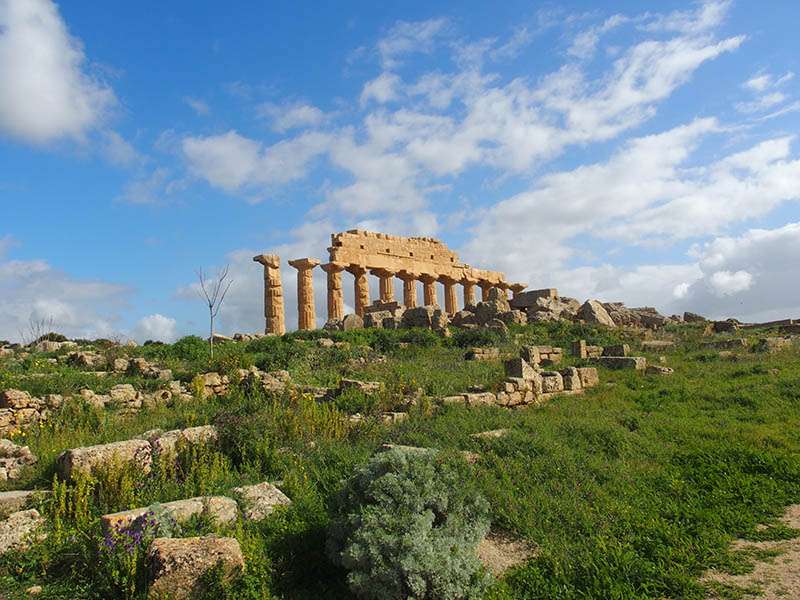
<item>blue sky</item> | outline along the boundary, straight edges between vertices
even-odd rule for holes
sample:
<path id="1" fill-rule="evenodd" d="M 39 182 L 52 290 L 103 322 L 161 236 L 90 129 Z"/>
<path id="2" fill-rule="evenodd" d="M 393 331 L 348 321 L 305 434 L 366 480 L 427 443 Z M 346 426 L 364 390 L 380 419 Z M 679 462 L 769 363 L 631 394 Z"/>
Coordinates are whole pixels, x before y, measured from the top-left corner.
<path id="1" fill-rule="evenodd" d="M 207 329 L 207 310 L 197 296 L 197 268 L 214 272 L 230 264 L 231 289 L 220 312 L 218 329 L 225 333 L 263 330 L 262 274 L 252 255 L 278 252 L 284 260 L 307 256 L 326 259 L 330 233 L 356 228 L 395 234 L 439 237 L 474 267 L 500 270 L 533 288 L 557 287 L 562 295 L 654 306 L 666 314 L 691 310 L 710 316 L 759 320 L 800 316 L 800 191 L 798 66 L 800 3 L 734 1 L 662 2 L 647 12 L 638 2 L 482 2 L 326 3 L 52 2 L 48 0 L 0 0 L 0 339 L 18 339 L 32 321 L 53 319 L 56 329 L 72 336 L 170 339 Z M 283 262 L 288 325 L 296 324 L 295 271 Z M 324 272 L 314 272 L 318 323 L 325 319 Z M 348 278 L 344 302 L 354 302 Z"/>

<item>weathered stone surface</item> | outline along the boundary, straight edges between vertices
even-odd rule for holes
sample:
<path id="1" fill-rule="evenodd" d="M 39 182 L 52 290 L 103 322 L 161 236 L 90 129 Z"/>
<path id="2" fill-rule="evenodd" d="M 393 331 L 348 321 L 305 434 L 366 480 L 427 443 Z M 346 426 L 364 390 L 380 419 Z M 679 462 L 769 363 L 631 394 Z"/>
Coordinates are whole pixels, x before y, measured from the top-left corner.
<path id="1" fill-rule="evenodd" d="M 767 337 L 759 340 L 755 350 L 762 352 L 767 352 L 772 353 L 780 351 L 789 346 L 792 342 L 792 337 Z"/>
<path id="2" fill-rule="evenodd" d="M 720 340 L 705 342 L 701 343 L 701 347 L 706 348 L 729 350 L 740 349 L 747 346 L 746 340 L 742 338 L 734 338 L 736 339 Z"/>
<path id="3" fill-rule="evenodd" d="M 12 389 L 6 389 L 1 391 L 0 392 L 0 408 L 20 409 L 29 407 L 33 404 L 33 400 L 29 392 Z"/>
<path id="4" fill-rule="evenodd" d="M 642 342 L 642 348 L 646 350 L 660 350 L 671 347 L 675 347 L 675 342 L 667 340 L 651 340 Z"/>
<path id="5" fill-rule="evenodd" d="M 238 541 L 233 538 L 207 536 L 207 537 L 172 539 L 174 538 L 157 538 L 153 540 L 148 553 L 148 568 L 150 580 L 149 598 L 168 597 L 173 600 L 183 600 L 201 595 L 205 590 L 201 582 L 201 576 L 221 561 L 223 566 L 224 579 L 229 580 L 236 576 L 245 565 Z"/>
<path id="6" fill-rule="evenodd" d="M 734 333 L 739 330 L 739 322 L 734 319 L 729 319 L 722 321 L 714 321 L 711 326 L 713 332 L 717 333 L 728 332 Z"/>
<path id="7" fill-rule="evenodd" d="M 494 404 L 496 402 L 496 398 L 494 394 L 490 392 L 479 392 L 477 393 L 469 393 L 465 394 L 465 401 L 469 406 L 488 405 Z"/>
<path id="8" fill-rule="evenodd" d="M 466 402 L 466 394 L 459 394 L 457 395 L 444 396 L 441 400 L 443 404 L 457 404 Z"/>
<path id="9" fill-rule="evenodd" d="M 543 393 L 554 393 L 564 391 L 564 386 L 563 379 L 560 373 L 549 371 L 541 371 L 542 381 L 542 389 Z"/>
<path id="10" fill-rule="evenodd" d="M 587 349 L 587 345 L 586 340 L 576 340 L 571 343 L 571 353 L 575 358 L 584 359 L 588 358 Z"/>
<path id="11" fill-rule="evenodd" d="M 581 382 L 583 388 L 591 387 L 599 383 L 599 378 L 598 373 L 596 368 L 592 367 L 582 367 L 577 369 Z"/>
<path id="12" fill-rule="evenodd" d="M 153 446 L 154 451 L 159 452 L 174 453 L 181 441 L 188 446 L 196 446 L 205 443 L 212 443 L 216 441 L 217 437 L 217 429 L 212 425 L 205 425 L 179 430 L 173 430 L 165 432 L 150 440 Z"/>
<path id="13" fill-rule="evenodd" d="M 249 519 L 256 521 L 261 521 L 271 514 L 276 506 L 287 506 L 292 503 L 289 498 L 273 484 L 267 482 L 263 482 L 255 485 L 238 487 L 233 490 L 236 495 L 240 498 L 240 504 L 242 509 L 242 513 Z"/>
<path id="14" fill-rule="evenodd" d="M 508 328 L 506 324 L 498 318 L 490 320 L 485 326 L 487 330 L 494 331 L 504 335 L 508 333 Z"/>
<path id="15" fill-rule="evenodd" d="M 511 431 L 509 429 L 501 428 L 503 429 L 498 429 L 472 434 L 471 433 L 471 437 L 475 438 L 494 439 L 503 437 Z"/>
<path id="16" fill-rule="evenodd" d="M 652 307 L 645 307 L 629 308 L 620 302 L 613 302 L 611 303 L 603 303 L 603 306 L 616 325 L 624 327 L 634 327 L 652 329 L 658 329 L 671 322 L 671 319 L 660 314 Z"/>
<path id="17" fill-rule="evenodd" d="M 610 369 L 627 369 L 644 370 L 646 367 L 646 358 L 642 357 L 610 357 L 602 356 L 592 360 Z"/>
<path id="18" fill-rule="evenodd" d="M 628 344 L 618 344 L 616 345 L 604 346 L 602 356 L 629 356 L 630 348 Z"/>
<path id="19" fill-rule="evenodd" d="M 96 469 L 108 464 L 115 459 L 124 462 L 136 461 L 145 472 L 149 472 L 151 463 L 151 444 L 144 440 L 127 440 L 125 441 L 66 450 L 58 458 L 58 471 L 61 477 L 68 479 L 74 472 L 81 471 L 94 472 Z"/>
<path id="20" fill-rule="evenodd" d="M 587 323 L 596 323 L 610 327 L 614 327 L 615 323 L 601 303 L 594 300 L 587 300 L 580 308 L 578 311 L 578 317 Z"/>
<path id="21" fill-rule="evenodd" d="M 51 492 L 43 490 L 39 491 L 33 490 L 18 490 L 10 491 L 0 492 L 0 512 L 5 513 L 11 513 L 24 510 L 38 496 L 50 495 Z"/>
<path id="22" fill-rule="evenodd" d="M 646 373 L 651 375 L 668 376 L 673 375 L 674 371 L 672 368 L 668 367 L 653 365 L 649 365 L 646 369 Z"/>
<path id="23" fill-rule="evenodd" d="M 36 509 L 30 509 L 11 513 L 6 520 L 0 521 L 0 554 L 3 554 L 10 550 L 18 549 L 22 549 L 28 546 L 37 529 L 45 524 L 45 520 Z"/>
<path id="24" fill-rule="evenodd" d="M 375 453 L 389 451 L 394 449 L 417 453 L 426 454 L 432 450 L 436 452 L 439 450 L 421 447 L 393 444 L 382 444 Z M 474 464 L 481 458 L 478 454 L 465 450 L 458 453 L 469 463 Z"/>
<path id="25" fill-rule="evenodd" d="M 708 320 L 704 317 L 698 314 L 690 312 L 684 312 L 683 316 L 683 320 L 688 323 L 697 322 L 704 322 Z"/>
<path id="26" fill-rule="evenodd" d="M 541 361 L 541 357 L 540 352 L 538 346 L 524 345 L 520 349 L 520 357 L 526 361 L 531 365 L 538 365 Z"/>
<path id="27" fill-rule="evenodd" d="M 216 521 L 221 524 L 230 524 L 236 521 L 237 515 L 237 504 L 233 499 L 222 496 L 205 496 L 162 503 L 162 508 L 171 513 L 178 522 L 185 522 L 197 515 L 206 514 Z M 124 529 L 134 524 L 140 519 L 148 515 L 151 507 L 142 507 L 114 513 L 106 514 L 101 517 L 101 526 L 105 531 L 114 526 L 118 529 Z"/>
<path id="28" fill-rule="evenodd" d="M 582 389 L 582 384 L 579 371 L 574 367 L 567 367 L 559 371 L 563 380 L 563 389 L 567 391 L 572 391 Z"/>
<path id="29" fill-rule="evenodd" d="M 504 362 L 504 371 L 506 376 L 524 379 L 530 379 L 534 377 L 537 371 L 523 358 L 515 358 L 505 361 Z"/>
<path id="30" fill-rule="evenodd" d="M 556 288 L 546 288 L 544 289 L 536 290 L 532 290 L 515 294 L 513 298 L 510 302 L 511 307 L 523 310 L 539 305 L 536 301 L 545 300 L 549 302 L 554 300 L 559 296 Z"/>
<path id="31" fill-rule="evenodd" d="M 350 379 L 342 378 L 339 383 L 338 389 L 341 392 L 348 390 L 354 390 L 366 394 L 372 394 L 379 393 L 383 388 L 383 383 L 375 381 L 365 382 Z"/>

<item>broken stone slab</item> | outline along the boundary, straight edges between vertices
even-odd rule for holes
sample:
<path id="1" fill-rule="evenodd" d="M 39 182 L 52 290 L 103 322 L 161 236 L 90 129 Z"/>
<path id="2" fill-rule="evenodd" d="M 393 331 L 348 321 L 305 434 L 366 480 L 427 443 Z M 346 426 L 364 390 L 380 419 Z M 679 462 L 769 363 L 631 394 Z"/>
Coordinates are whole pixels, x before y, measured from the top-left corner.
<path id="1" fill-rule="evenodd" d="M 367 394 L 372 394 L 379 393 L 383 388 L 382 382 L 374 382 L 376 381 L 365 382 L 343 378 L 340 380 L 338 388 L 340 392 L 348 390 L 355 390 Z"/>
<path id="2" fill-rule="evenodd" d="M 614 345 L 604 346 L 603 349 L 602 355 L 605 356 L 623 357 L 628 355 L 630 351 L 630 348 L 628 344 L 618 344 Z"/>
<path id="3" fill-rule="evenodd" d="M 153 599 L 168 597 L 172 600 L 184 600 L 202 595 L 206 590 L 201 580 L 203 575 L 221 561 L 224 581 L 230 581 L 244 568 L 244 559 L 238 542 L 235 538 L 211 536 L 191 538 L 157 538 L 152 541 L 147 557 L 150 586 L 148 597 Z"/>
<path id="4" fill-rule="evenodd" d="M 647 366 L 645 357 L 610 357 L 602 356 L 591 360 L 607 368 L 616 370 L 623 369 L 627 369 L 644 370 Z"/>
<path id="5" fill-rule="evenodd" d="M 778 352 L 787 347 L 792 343 L 793 339 L 792 337 L 767 337 L 760 340 L 755 349 L 760 352 L 764 352 L 773 353 Z"/>
<path id="6" fill-rule="evenodd" d="M 645 350 L 660 350 L 666 348 L 675 346 L 675 342 L 666 340 L 651 340 L 642 342 L 642 348 Z"/>
<path id="7" fill-rule="evenodd" d="M 520 357 L 530 365 L 538 365 L 541 361 L 541 354 L 538 346 L 528 345 L 523 345 L 520 349 Z"/>
<path id="8" fill-rule="evenodd" d="M 581 380 L 581 384 L 583 388 L 591 387 L 597 385 L 599 382 L 599 376 L 596 368 L 592 367 L 581 367 L 577 369 L 579 376 Z"/>
<path id="9" fill-rule="evenodd" d="M 496 403 L 496 397 L 493 393 L 489 392 L 484 392 L 480 393 L 471 393 L 465 394 L 465 401 L 469 406 L 490 405 Z"/>
<path id="10" fill-rule="evenodd" d="M 582 320 L 587 323 L 595 323 L 611 327 L 615 327 L 614 321 L 600 302 L 593 300 L 587 300 L 579 309 L 577 315 Z"/>
<path id="11" fill-rule="evenodd" d="M 646 369 L 646 373 L 650 375 L 669 376 L 673 375 L 674 369 L 668 367 L 653 365 L 649 365 Z"/>
<path id="12" fill-rule="evenodd" d="M 222 496 L 205 496 L 168 502 L 161 504 L 164 509 L 172 514 L 177 521 L 184 522 L 196 515 L 206 514 L 221 524 L 230 524 L 235 522 L 237 517 L 237 504 L 233 499 Z M 148 514 L 152 507 L 142 507 L 114 513 L 106 514 L 101 517 L 102 530 L 106 531 L 113 527 L 120 529 L 126 529 Z"/>
<path id="13" fill-rule="evenodd" d="M 543 393 L 555 393 L 564 391 L 563 377 L 560 373 L 552 371 L 541 372 L 542 380 L 542 389 Z"/>
<path id="14" fill-rule="evenodd" d="M 194 447 L 206 443 L 214 443 L 217 439 L 217 431 L 215 426 L 211 425 L 205 425 L 185 429 L 171 430 L 160 434 L 153 438 L 147 440 L 151 442 L 154 451 L 165 453 L 175 453 L 179 444 L 182 443 L 189 447 Z"/>
<path id="15" fill-rule="evenodd" d="M 582 390 L 582 384 L 580 374 L 577 368 L 573 367 L 567 367 L 559 371 L 562 377 L 563 383 L 563 389 L 567 391 Z"/>
<path id="16" fill-rule="evenodd" d="M 280 490 L 274 484 L 267 482 L 263 482 L 258 484 L 246 486 L 238 487 L 232 491 L 238 496 L 242 512 L 248 519 L 255 521 L 261 521 L 270 515 L 274 510 L 276 506 L 287 506 L 291 504 L 291 500 Z"/>
<path id="17" fill-rule="evenodd" d="M 504 428 L 499 429 L 491 430 L 473 434 L 472 433 L 470 437 L 481 439 L 494 439 L 503 437 L 508 434 L 512 430 Z"/>
<path id="18" fill-rule="evenodd" d="M 466 403 L 466 394 L 460 394 L 447 396 L 442 397 L 441 400 L 443 404 L 451 404 Z"/>
<path id="19" fill-rule="evenodd" d="M 0 512 L 5 513 L 11 513 L 24 510 L 27 506 L 37 498 L 51 494 L 51 491 L 41 490 L 16 490 L 10 491 L 0 492 Z"/>
<path id="20" fill-rule="evenodd" d="M 709 341 L 700 343 L 702 348 L 708 348 L 728 350 L 739 349 L 747 346 L 746 340 L 742 338 L 735 338 L 737 339 Z"/>
<path id="21" fill-rule="evenodd" d="M 698 314 L 690 312 L 684 312 L 683 317 L 684 322 L 690 323 L 695 322 L 705 322 L 709 320 Z"/>
<path id="22" fill-rule="evenodd" d="M 6 520 L 0 521 L 0 554 L 4 554 L 10 550 L 14 550 L 23 549 L 27 547 L 38 529 L 45 524 L 45 520 L 35 508 L 11 513 Z M 38 534 L 36 538 L 43 537 L 43 533 L 40 537 Z"/>
<path id="23" fill-rule="evenodd" d="M 504 371 L 506 376 L 509 377 L 525 379 L 533 379 L 536 375 L 536 369 L 532 366 L 523 358 L 514 358 L 509 360 L 504 361 Z"/>
<path id="24" fill-rule="evenodd" d="M 403 422 L 407 417 L 407 412 L 386 412 L 382 414 L 382 418 L 385 423 L 396 424 Z"/>
<path id="25" fill-rule="evenodd" d="M 150 472 L 152 447 L 147 440 L 128 440 L 113 443 L 70 449 L 64 451 L 58 458 L 58 473 L 64 479 L 69 479 L 76 471 L 83 471 L 91 473 L 115 460 L 126 462 L 137 461 L 145 473 Z"/>
<path id="26" fill-rule="evenodd" d="M 0 408 L 18 409 L 27 408 L 33 405 L 33 399 L 29 392 L 10 388 L 0 391 Z"/>

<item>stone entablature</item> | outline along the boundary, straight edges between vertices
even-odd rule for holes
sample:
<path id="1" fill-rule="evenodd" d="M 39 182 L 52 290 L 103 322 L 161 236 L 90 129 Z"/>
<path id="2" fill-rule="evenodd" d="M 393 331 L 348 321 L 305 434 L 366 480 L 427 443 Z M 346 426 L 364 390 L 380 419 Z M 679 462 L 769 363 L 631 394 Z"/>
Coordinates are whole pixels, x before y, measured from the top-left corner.
<path id="1" fill-rule="evenodd" d="M 435 283 L 443 285 L 445 312 L 452 315 L 458 312 L 457 284 L 462 286 L 465 305 L 476 305 L 475 285 L 481 289 L 481 300 L 487 300 L 491 289 L 498 288 L 507 299 L 509 288 L 517 295 L 528 285 L 507 283 L 502 272 L 475 269 L 458 261 L 458 255 L 438 239 L 423 237 L 408 238 L 358 230 L 352 230 L 332 235 L 328 263 L 320 265 L 327 275 L 327 306 L 329 319 L 343 319 L 342 271 L 353 275 L 355 307 L 356 314 L 363 319 L 366 308 L 370 306 L 368 274 L 380 279 L 380 303 L 394 303 L 394 278 L 403 280 L 403 304 L 405 308 L 417 308 L 417 282 L 422 281 L 424 305 L 439 305 Z M 280 260 L 278 255 L 257 255 L 253 260 L 264 265 L 266 333 L 281 334 L 285 331 L 282 287 L 280 277 Z M 290 265 L 298 270 L 298 329 L 315 329 L 316 318 L 312 279 L 312 271 L 321 261 L 310 258 L 288 260 Z"/>

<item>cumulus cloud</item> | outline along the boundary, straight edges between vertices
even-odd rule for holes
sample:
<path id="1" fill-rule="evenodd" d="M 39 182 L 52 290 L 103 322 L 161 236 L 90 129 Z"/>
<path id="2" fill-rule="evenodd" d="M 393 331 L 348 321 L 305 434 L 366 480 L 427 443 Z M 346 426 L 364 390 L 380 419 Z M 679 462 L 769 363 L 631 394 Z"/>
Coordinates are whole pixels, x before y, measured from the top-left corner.
<path id="1" fill-rule="evenodd" d="M 97 126 L 117 103 L 113 91 L 89 71 L 80 41 L 69 34 L 55 4 L 49 0 L 3 0 L 0 4 L 0 129 L 10 136 L 32 143 L 39 144 L 63 138 L 83 139 L 86 133 Z"/>
<path id="2" fill-rule="evenodd" d="M 133 339 L 139 343 L 149 340 L 156 340 L 171 343 L 177 338 L 177 322 L 174 318 L 166 317 L 160 314 L 153 314 L 141 318 L 137 321 L 135 330 L 133 332 Z"/>
<path id="3" fill-rule="evenodd" d="M 126 297 L 132 292 L 127 286 L 96 280 L 77 280 L 62 271 L 52 268 L 45 260 L 0 260 L 0 339 L 20 340 L 20 332 L 24 335 L 32 321 L 53 322 L 54 328 L 68 337 L 91 338 L 113 335 L 114 325 L 118 318 L 116 311 L 124 307 Z"/>
<path id="4" fill-rule="evenodd" d="M 206 101 L 188 96 L 183 99 L 189 107 L 199 116 L 208 116 L 211 112 L 211 107 Z"/>
<path id="5" fill-rule="evenodd" d="M 261 118 L 266 118 L 271 120 L 273 130 L 280 133 L 284 133 L 288 130 L 318 125 L 322 123 L 326 120 L 326 116 L 324 112 L 315 106 L 305 102 L 296 102 L 280 106 L 272 103 L 263 103 L 257 109 L 257 115 Z"/>
<path id="6" fill-rule="evenodd" d="M 416 22 L 398 21 L 378 43 L 377 48 L 384 69 L 392 69 L 401 65 L 401 57 L 414 53 L 428 53 L 434 50 L 436 39 L 447 30 L 448 22 L 445 18 L 439 18 Z"/>
<path id="7" fill-rule="evenodd" d="M 768 73 L 761 73 L 752 77 L 743 83 L 742 87 L 749 92 L 755 98 L 750 101 L 736 103 L 737 110 L 744 113 L 754 113 L 768 109 L 773 109 L 788 100 L 789 96 L 783 92 L 776 89 L 795 77 L 793 72 L 788 72 L 778 78 Z"/>

